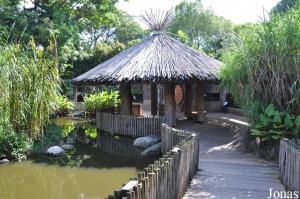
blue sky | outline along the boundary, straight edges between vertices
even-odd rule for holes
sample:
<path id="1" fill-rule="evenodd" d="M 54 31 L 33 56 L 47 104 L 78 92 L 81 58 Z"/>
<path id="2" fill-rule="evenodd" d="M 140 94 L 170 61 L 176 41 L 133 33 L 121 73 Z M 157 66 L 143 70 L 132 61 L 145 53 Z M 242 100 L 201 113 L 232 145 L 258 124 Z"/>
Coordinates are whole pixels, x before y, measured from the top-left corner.
<path id="1" fill-rule="evenodd" d="M 216 14 L 222 16 L 227 19 L 228 19 L 237 24 L 241 23 L 250 22 L 255 22 L 259 21 L 261 17 L 263 17 L 264 10 L 269 11 L 280 0 L 202 0 L 203 4 L 206 8 L 210 8 L 215 11 Z M 138 16 L 145 11 L 149 10 L 151 8 L 153 9 L 168 10 L 173 7 L 174 7 L 182 1 L 180 0 L 130 0 L 127 2 L 120 0 L 118 7 L 126 11 L 131 15 Z"/>

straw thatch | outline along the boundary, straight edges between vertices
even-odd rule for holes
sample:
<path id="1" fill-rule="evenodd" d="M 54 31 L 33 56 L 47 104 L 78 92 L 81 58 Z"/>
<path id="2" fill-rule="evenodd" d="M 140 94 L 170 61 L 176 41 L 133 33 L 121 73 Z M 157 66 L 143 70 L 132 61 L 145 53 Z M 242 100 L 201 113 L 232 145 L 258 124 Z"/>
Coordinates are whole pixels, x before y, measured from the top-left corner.
<path id="1" fill-rule="evenodd" d="M 124 51 L 110 59 L 104 62 L 87 72 L 73 79 L 73 82 L 78 85 L 86 84 L 90 85 L 103 84 L 110 84 L 122 82 L 136 83 L 141 82 L 151 82 L 162 83 L 168 81 L 178 82 L 191 81 L 200 81 L 217 82 L 218 80 L 217 73 L 221 63 L 217 60 L 199 52 L 181 43 L 166 33 L 162 32 L 154 32 L 151 36 L 140 43 Z"/>

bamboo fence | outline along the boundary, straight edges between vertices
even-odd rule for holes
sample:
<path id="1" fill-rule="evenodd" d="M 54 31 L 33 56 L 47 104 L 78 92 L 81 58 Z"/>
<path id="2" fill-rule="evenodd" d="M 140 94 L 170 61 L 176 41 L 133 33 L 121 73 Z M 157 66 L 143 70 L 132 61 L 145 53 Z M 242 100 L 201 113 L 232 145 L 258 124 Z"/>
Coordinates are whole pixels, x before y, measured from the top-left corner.
<path id="1" fill-rule="evenodd" d="M 279 155 L 279 159 L 280 177 L 282 182 L 287 189 L 287 190 L 296 191 L 300 192 L 300 148 L 292 141 L 285 138 L 281 140 L 280 145 Z"/>
<path id="2" fill-rule="evenodd" d="M 155 135 L 160 136 L 161 134 L 161 124 L 165 121 L 165 117 L 153 117 L 149 116 L 138 117 L 130 115 L 124 115 L 108 113 L 97 111 L 96 114 L 96 124 L 98 129 L 101 130 L 114 134 L 126 135 L 128 136 L 135 137 L 151 135 Z"/>
<path id="3" fill-rule="evenodd" d="M 108 196 L 107 199 L 178 199 L 182 198 L 187 188 L 190 181 L 198 169 L 199 153 L 199 136 L 191 132 L 191 136 L 187 136 L 158 160 L 151 164 L 143 171 L 138 173 L 138 178 L 133 178 L 119 190 L 115 191 L 114 194 Z M 176 134 L 178 131 L 172 131 Z M 165 135 L 172 135 L 168 133 Z"/>

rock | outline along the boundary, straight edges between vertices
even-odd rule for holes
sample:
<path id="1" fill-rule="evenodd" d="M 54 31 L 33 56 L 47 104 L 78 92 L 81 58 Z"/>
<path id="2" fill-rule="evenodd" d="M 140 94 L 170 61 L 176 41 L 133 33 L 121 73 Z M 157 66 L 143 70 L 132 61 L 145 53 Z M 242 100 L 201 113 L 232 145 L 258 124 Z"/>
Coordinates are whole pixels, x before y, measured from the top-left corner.
<path id="1" fill-rule="evenodd" d="M 65 152 L 64 149 L 59 146 L 53 146 L 47 149 L 47 154 L 51 155 L 58 156 L 64 155 Z"/>
<path id="2" fill-rule="evenodd" d="M 68 137 L 66 140 L 66 144 L 70 144 L 69 145 L 75 144 L 75 138 L 73 137 Z"/>
<path id="3" fill-rule="evenodd" d="M 160 142 L 161 138 L 157 136 L 151 135 L 150 136 L 140 137 L 136 139 L 135 140 L 133 145 L 136 147 L 145 149 L 159 142 Z"/>
<path id="4" fill-rule="evenodd" d="M 9 160 L 7 159 L 2 159 L 1 161 L 0 159 L 0 164 L 8 164 L 9 162 Z"/>
<path id="5" fill-rule="evenodd" d="M 7 159 L 7 156 L 5 155 L 1 155 L 0 158 L 0 160 L 5 159 Z"/>
<path id="6" fill-rule="evenodd" d="M 161 153 L 161 142 L 160 142 L 156 144 L 155 144 L 144 150 L 141 154 L 141 156 L 144 156 L 157 155 Z"/>
<path id="7" fill-rule="evenodd" d="M 83 111 L 78 111 L 80 112 L 76 112 L 72 114 L 72 117 L 85 117 L 85 112 Z"/>
<path id="8" fill-rule="evenodd" d="M 27 156 L 25 155 L 21 155 L 18 159 L 18 161 L 25 161 L 27 158 Z"/>
<path id="9" fill-rule="evenodd" d="M 62 143 L 61 148 L 65 150 L 69 150 L 74 149 L 74 145 L 70 144 L 63 144 Z"/>

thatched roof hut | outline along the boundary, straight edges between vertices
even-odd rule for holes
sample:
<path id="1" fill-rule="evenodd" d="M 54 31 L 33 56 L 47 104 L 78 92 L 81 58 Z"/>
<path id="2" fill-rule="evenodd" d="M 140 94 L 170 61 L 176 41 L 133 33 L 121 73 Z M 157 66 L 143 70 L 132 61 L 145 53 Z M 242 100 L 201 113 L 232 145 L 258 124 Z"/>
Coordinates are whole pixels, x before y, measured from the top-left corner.
<path id="1" fill-rule="evenodd" d="M 121 113 L 126 114 L 131 114 L 131 84 L 143 84 L 143 105 L 145 111 L 148 106 L 154 116 L 157 112 L 157 95 L 156 97 L 157 84 L 164 84 L 164 97 L 164 113 L 171 125 L 176 122 L 175 112 L 176 106 L 174 96 L 175 84 L 184 84 L 185 111 L 186 115 L 190 115 L 192 111 L 191 106 L 191 99 L 194 95 L 197 101 L 196 106 L 199 120 L 203 120 L 204 102 L 204 82 L 211 82 L 215 83 L 219 81 L 217 73 L 221 64 L 221 62 L 198 51 L 180 42 L 165 32 L 166 28 L 171 24 L 173 19 L 171 11 L 162 15 L 150 13 L 143 17 L 144 21 L 150 26 L 153 32 L 150 37 L 138 44 L 125 50 L 119 54 L 95 67 L 89 71 L 73 79 L 74 86 L 88 85 L 115 84 L 120 85 L 121 105 Z M 195 92 L 192 91 L 192 84 L 196 87 Z"/>
<path id="2" fill-rule="evenodd" d="M 86 84 L 90 85 L 105 84 L 113 84 L 123 82 L 137 83 L 138 82 L 147 82 L 162 83 L 166 81 L 182 82 L 189 81 L 202 81 L 217 82 L 218 80 L 217 73 L 220 66 L 221 62 L 198 51 L 186 45 L 181 43 L 176 39 L 163 32 L 154 32 L 151 36 L 140 43 L 124 51 L 110 59 L 104 62 L 87 72 L 73 79 L 73 82 L 78 85 Z"/>

